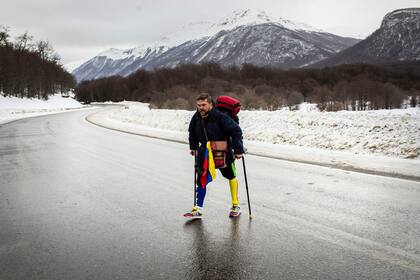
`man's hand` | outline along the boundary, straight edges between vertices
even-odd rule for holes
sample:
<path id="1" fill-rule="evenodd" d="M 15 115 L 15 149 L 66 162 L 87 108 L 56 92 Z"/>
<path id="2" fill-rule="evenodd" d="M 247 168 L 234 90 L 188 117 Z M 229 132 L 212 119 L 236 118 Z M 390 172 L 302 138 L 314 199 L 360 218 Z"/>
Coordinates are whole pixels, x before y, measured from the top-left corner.
<path id="1" fill-rule="evenodd" d="M 190 150 L 190 154 L 193 156 L 197 155 L 196 154 L 196 151 L 194 150 Z"/>
<path id="2" fill-rule="evenodd" d="M 236 154 L 234 155 L 235 159 L 241 159 L 243 156 L 243 154 Z"/>

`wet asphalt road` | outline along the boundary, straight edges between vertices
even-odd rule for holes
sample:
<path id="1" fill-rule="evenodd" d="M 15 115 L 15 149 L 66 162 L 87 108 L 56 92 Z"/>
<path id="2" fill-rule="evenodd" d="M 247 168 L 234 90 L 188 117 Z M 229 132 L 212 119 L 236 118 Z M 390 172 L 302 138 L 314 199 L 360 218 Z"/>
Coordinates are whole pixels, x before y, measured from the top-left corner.
<path id="1" fill-rule="evenodd" d="M 227 218 L 230 199 L 227 182 L 219 174 L 216 182 L 209 186 L 205 205 L 206 211 L 204 221 L 186 222 L 181 215 L 192 206 L 193 161 L 186 145 L 131 135 L 98 127 L 86 122 L 83 118 L 91 112 L 80 111 L 21 120 L 0 126 L 0 279 L 313 279 L 420 279 L 420 183 L 253 156 L 247 156 L 247 170 L 254 218 L 249 221 L 241 165 L 238 164 L 241 203 L 244 213 L 238 220 Z"/>

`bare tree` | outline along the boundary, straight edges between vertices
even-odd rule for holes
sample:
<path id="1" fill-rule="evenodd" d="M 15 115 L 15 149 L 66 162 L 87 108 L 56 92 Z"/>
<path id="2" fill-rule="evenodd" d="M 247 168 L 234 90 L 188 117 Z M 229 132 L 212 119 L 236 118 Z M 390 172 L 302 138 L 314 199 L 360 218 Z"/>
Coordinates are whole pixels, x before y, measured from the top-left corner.
<path id="1" fill-rule="evenodd" d="M 297 105 L 303 102 L 304 101 L 304 97 L 303 94 L 297 91 L 292 90 L 288 92 L 286 101 L 288 106 L 290 110 L 294 110 L 297 109 Z"/>
<path id="2" fill-rule="evenodd" d="M 25 33 L 17 37 L 16 38 L 15 44 L 15 48 L 20 51 L 29 49 L 30 45 L 30 43 L 33 39 L 33 36 L 29 35 L 28 32 L 25 32 Z"/>
<path id="3" fill-rule="evenodd" d="M 36 43 L 36 51 L 37 53 L 41 58 L 42 59 L 46 61 L 51 59 L 54 52 L 54 51 L 50 43 L 47 41 L 46 41 L 41 40 Z"/>
<path id="4" fill-rule="evenodd" d="M 401 105 L 406 97 L 402 92 L 402 91 L 390 83 L 385 83 L 383 87 L 383 94 L 385 101 L 385 109 L 388 109 L 401 108 Z"/>
<path id="5" fill-rule="evenodd" d="M 60 55 L 58 53 L 54 52 L 54 54 L 53 52 L 50 58 L 50 61 L 56 64 L 59 64 L 61 59 Z"/>
<path id="6" fill-rule="evenodd" d="M 409 93 L 408 93 L 410 97 L 409 103 L 410 105 L 410 107 L 417 107 L 417 105 L 419 102 L 419 100 L 420 92 L 416 92 L 415 89 L 410 89 Z"/>
<path id="7" fill-rule="evenodd" d="M 0 25 L 0 46 L 8 46 L 9 44 L 8 38 L 10 37 L 9 31 L 10 33 L 10 27 L 6 26 Z"/>

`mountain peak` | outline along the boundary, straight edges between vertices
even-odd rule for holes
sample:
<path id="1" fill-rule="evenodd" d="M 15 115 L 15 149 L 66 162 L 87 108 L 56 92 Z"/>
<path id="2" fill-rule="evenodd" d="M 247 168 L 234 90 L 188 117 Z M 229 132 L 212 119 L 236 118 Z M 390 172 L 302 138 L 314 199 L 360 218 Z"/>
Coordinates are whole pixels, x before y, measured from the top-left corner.
<path id="1" fill-rule="evenodd" d="M 318 63 L 313 66 L 318 67 L 332 66 L 340 64 L 359 63 L 369 63 L 373 64 L 392 63 L 404 61 L 420 61 L 420 24 L 420 8 L 408 8 L 395 10 L 385 15 L 379 28 L 364 40 L 353 46 L 348 48 L 332 57 Z"/>
<path id="2" fill-rule="evenodd" d="M 111 48 L 102 52 L 97 55 L 97 57 L 106 57 L 115 60 L 124 59 L 130 57 L 141 57 L 146 55 L 146 53 L 153 51 L 158 50 L 161 52 L 168 49 L 168 47 L 160 44 L 151 43 L 153 44 L 143 44 L 137 47 L 128 49 L 121 49 Z"/>
<path id="3" fill-rule="evenodd" d="M 401 9 L 395 10 L 385 15 L 380 28 L 387 27 L 389 28 L 401 22 L 404 22 L 408 20 L 412 20 L 415 18 L 420 18 L 420 8 L 407 8 L 405 9 Z"/>
<path id="4" fill-rule="evenodd" d="M 215 22 L 204 21 L 194 22 L 184 25 L 178 30 L 160 39 L 163 44 L 170 46 L 174 46 L 190 40 L 199 39 L 212 36 L 221 31 L 228 31 L 240 26 L 249 26 L 270 23 L 295 31 L 301 30 L 311 32 L 325 32 L 321 30 L 299 22 L 295 22 L 278 17 L 259 9 L 242 9 L 238 10 L 235 10 L 228 15 Z"/>
<path id="5" fill-rule="evenodd" d="M 224 26 L 235 25 L 241 22 L 260 22 L 262 23 L 275 21 L 268 16 L 266 12 L 258 9 L 256 10 L 246 9 L 242 9 L 244 10 L 235 10 L 232 15 L 224 19 L 217 24 L 219 26 Z"/>
<path id="6" fill-rule="evenodd" d="M 233 29 L 239 26 L 248 25 L 254 25 L 268 23 L 272 23 L 280 25 L 287 29 L 296 30 L 303 30 L 313 32 L 323 32 L 321 30 L 299 22 L 295 22 L 288 20 L 269 14 L 265 11 L 258 9 L 244 9 L 240 10 L 236 10 L 229 16 L 220 21 L 216 24 L 212 26 L 212 29 L 216 29 L 229 30 Z"/>

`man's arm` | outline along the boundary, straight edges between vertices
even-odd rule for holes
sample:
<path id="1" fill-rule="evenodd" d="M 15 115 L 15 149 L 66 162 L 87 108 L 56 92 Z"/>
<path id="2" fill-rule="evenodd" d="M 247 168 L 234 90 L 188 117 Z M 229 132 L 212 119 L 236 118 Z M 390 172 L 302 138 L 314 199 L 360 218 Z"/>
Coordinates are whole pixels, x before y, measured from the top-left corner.
<path id="1" fill-rule="evenodd" d="M 189 140 L 190 152 L 193 156 L 194 155 L 196 154 L 192 152 L 194 152 L 198 149 L 199 143 L 198 138 L 196 134 L 195 129 L 196 115 L 194 114 L 190 122 L 188 131 L 189 133 Z"/>

